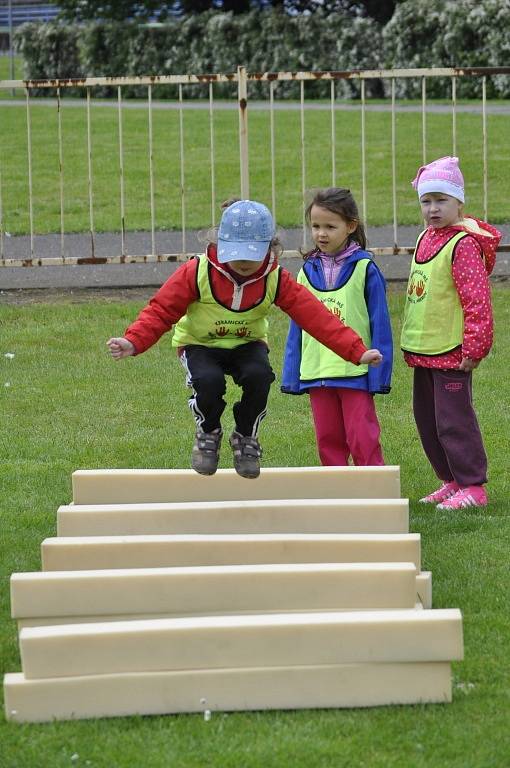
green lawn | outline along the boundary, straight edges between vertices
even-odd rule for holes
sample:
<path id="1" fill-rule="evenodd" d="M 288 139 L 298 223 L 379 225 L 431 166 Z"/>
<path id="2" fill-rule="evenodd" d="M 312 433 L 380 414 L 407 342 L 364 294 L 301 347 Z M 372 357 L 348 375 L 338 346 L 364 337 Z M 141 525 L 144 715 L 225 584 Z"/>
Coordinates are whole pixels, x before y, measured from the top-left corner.
<path id="1" fill-rule="evenodd" d="M 0 58 L 0 80 L 11 80 L 11 62 L 9 55 L 2 55 Z M 12 79 L 22 79 L 23 75 L 23 62 L 22 58 L 18 56 L 13 56 L 13 72 L 14 76 Z M 11 98 L 11 90 L 4 91 L 0 89 L 0 98 Z M 20 96 L 22 95 L 22 91 L 17 90 L 16 94 Z"/>
<path id="2" fill-rule="evenodd" d="M 0 101 L 0 176 L 4 230 L 15 235 L 29 232 L 26 106 L 2 106 Z M 31 109 L 33 201 L 34 231 L 41 234 L 60 231 L 60 192 L 57 109 L 45 103 Z M 117 231 L 121 230 L 117 107 L 113 105 L 92 107 L 92 145 L 94 230 Z M 175 109 L 153 111 L 155 229 L 177 229 L 181 228 L 180 157 L 179 114 Z M 89 230 L 88 161 L 85 106 L 62 105 L 64 224 L 67 233 Z M 208 110 L 189 109 L 184 112 L 184 160 L 186 223 L 187 228 L 205 228 L 211 224 L 211 181 Z M 150 230 L 150 204 L 147 109 L 124 109 L 123 120 L 125 196 L 125 225 L 128 230 Z M 276 219 L 283 228 L 302 224 L 300 111 L 283 110 L 275 112 Z M 391 142 L 391 114 L 371 112 L 366 115 L 367 208 L 365 217 L 370 225 L 389 224 L 393 219 Z M 419 211 L 410 182 L 422 161 L 420 113 L 398 113 L 396 123 L 397 217 L 400 224 L 419 225 Z M 487 115 L 489 217 L 494 223 L 508 221 L 507 181 L 510 175 L 510 155 L 508 151 L 508 116 Z M 239 193 L 238 129 L 237 110 L 216 110 L 214 118 L 215 164 L 215 211 L 223 199 Z M 478 114 L 457 114 L 457 149 L 466 181 L 467 210 L 481 216 L 483 209 L 482 121 Z M 336 115 L 336 184 L 351 188 L 361 208 L 361 124 L 359 112 L 339 111 Z M 306 188 L 331 185 L 330 113 L 325 105 L 324 110 L 308 110 L 305 115 Z M 249 112 L 250 196 L 271 205 L 271 184 L 269 112 L 252 108 Z M 427 114 L 427 155 L 429 160 L 452 152 L 451 115 Z"/>
<path id="3" fill-rule="evenodd" d="M 422 534 L 422 567 L 433 574 L 433 606 L 460 608 L 464 617 L 465 661 L 453 664 L 453 704 L 369 709 L 225 714 L 215 712 L 208 723 L 200 715 L 132 718 L 33 725 L 0 724 L 0 768 L 62 768 L 73 765 L 101 768 L 203 768 L 288 768 L 508 768 L 510 761 L 510 636 L 508 543 L 510 539 L 508 454 L 510 381 L 501 360 L 510 342 L 508 287 L 494 286 L 497 331 L 494 351 L 475 373 L 475 399 L 489 454 L 491 505 L 486 511 L 467 510 L 448 515 L 420 505 L 415 500 L 436 485 L 417 439 L 410 409 L 411 374 L 397 354 L 392 394 L 378 400 L 386 461 L 401 465 L 403 496 L 411 498 L 411 530 Z M 167 337 L 142 357 L 113 364 L 104 345 L 109 335 L 121 333 L 142 304 L 98 299 L 82 303 L 77 293 L 62 301 L 18 306 L 0 304 L 1 346 L 0 350 L 1 572 L 1 655 L 3 671 L 20 670 L 15 624 L 9 617 L 8 579 L 12 572 L 40 570 L 40 541 L 56 534 L 56 508 L 71 500 L 71 472 L 77 468 L 112 467 L 188 467 L 193 428 L 181 369 Z M 265 466 L 318 464 L 307 398 L 282 396 L 274 385 L 268 417 L 261 431 Z M 272 319 L 272 362 L 279 374 L 287 319 L 276 310 Z M 403 302 L 403 292 L 391 286 L 390 299 L 396 339 Z M 230 414 L 223 425 L 227 432 L 232 425 Z M 220 465 L 229 466 L 227 450 Z M 232 404 L 235 393 L 231 388 L 227 397 Z"/>

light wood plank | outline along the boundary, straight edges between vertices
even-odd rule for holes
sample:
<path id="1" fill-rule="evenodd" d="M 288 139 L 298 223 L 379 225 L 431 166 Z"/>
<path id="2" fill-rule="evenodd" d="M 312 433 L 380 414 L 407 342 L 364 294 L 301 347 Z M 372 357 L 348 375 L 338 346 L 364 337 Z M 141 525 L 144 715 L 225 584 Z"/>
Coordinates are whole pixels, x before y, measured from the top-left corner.
<path id="1" fill-rule="evenodd" d="M 232 469 L 222 469 L 212 476 L 202 476 L 191 470 L 159 470 L 129 469 L 77 470 L 72 474 L 74 504 L 139 503 L 230 500 L 309 498 L 400 498 L 400 468 L 396 466 L 377 467 L 312 467 L 264 468 L 257 479 L 247 480 L 241 477 Z"/>
<path id="2" fill-rule="evenodd" d="M 40 618 L 43 624 L 48 617 L 61 617 L 64 624 L 66 616 L 93 615 L 110 617 L 121 614 L 175 616 L 253 612 L 414 608 L 416 597 L 416 569 L 413 563 L 290 564 L 126 569 L 38 572 L 13 574 L 11 578 L 11 609 L 13 618 Z"/>
<path id="3" fill-rule="evenodd" d="M 407 533 L 409 529 L 408 499 L 282 499 L 278 500 L 224 501 L 136 504 L 61 505 L 57 512 L 57 536 L 87 536 L 108 535 L 250 533 Z"/>
<path id="4" fill-rule="evenodd" d="M 419 598 L 424 608 L 428 609 L 432 608 L 432 573 L 429 571 L 423 571 L 417 575 L 416 579 L 417 593 Z"/>
<path id="5" fill-rule="evenodd" d="M 332 563 L 351 562 L 413 562 L 420 572 L 420 534 L 415 534 L 189 534 L 191 535 L 168 535 L 84 537 L 60 537 L 45 539 L 42 544 L 43 570 L 75 570 L 114 568 L 173 567 L 177 566 L 328 562 Z"/>
<path id="6" fill-rule="evenodd" d="M 448 661 L 461 659 L 463 654 L 461 611 L 453 609 L 425 611 L 402 610 L 201 617 L 22 628 L 19 639 L 23 671 L 27 679 L 84 675 L 190 669 L 291 666 L 351 663 Z"/>
<path id="7" fill-rule="evenodd" d="M 16 722 L 39 722 L 87 718 L 211 711 L 213 719 L 217 712 L 228 711 L 344 707 L 364 707 L 396 704 L 445 703 L 451 701 L 451 675 L 449 663 L 389 663 L 287 667 L 273 667 L 265 669 L 207 670 L 196 671 L 110 674 L 98 676 L 27 680 L 22 673 L 6 674 L 4 682 L 6 718 Z"/>

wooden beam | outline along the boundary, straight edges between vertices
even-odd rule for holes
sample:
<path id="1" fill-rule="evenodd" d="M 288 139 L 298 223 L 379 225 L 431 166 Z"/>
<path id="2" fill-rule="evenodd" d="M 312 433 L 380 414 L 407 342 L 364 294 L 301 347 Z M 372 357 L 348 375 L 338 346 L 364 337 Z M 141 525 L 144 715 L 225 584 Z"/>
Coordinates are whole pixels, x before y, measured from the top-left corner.
<path id="1" fill-rule="evenodd" d="M 231 469 L 222 469 L 212 476 L 202 476 L 191 470 L 155 470 L 134 469 L 78 470 L 72 474 L 74 504 L 111 504 L 115 503 L 249 500 L 253 499 L 356 498 L 400 498 L 400 469 L 397 465 L 376 467 L 314 467 L 264 468 L 257 479 L 247 481 Z"/>
<path id="2" fill-rule="evenodd" d="M 451 701 L 451 674 L 449 662 L 401 663 L 358 664 L 238 669 L 193 670 L 110 674 L 76 677 L 29 680 L 22 673 L 6 674 L 4 684 L 6 718 L 17 723 L 135 715 L 211 712 L 214 719 L 216 712 L 277 709 L 360 707 L 402 704 L 445 703 Z"/>
<path id="3" fill-rule="evenodd" d="M 62 505 L 57 512 L 57 536 L 136 535 L 150 534 L 289 533 L 406 533 L 409 529 L 408 499 L 318 499 L 313 499 L 185 502 L 163 503 Z"/>
<path id="4" fill-rule="evenodd" d="M 416 569 L 413 563 L 347 563 L 339 564 L 321 563 L 317 564 L 210 566 L 202 567 L 151 568 L 75 571 L 58 571 L 14 574 L 11 578 L 11 608 L 13 619 L 38 618 L 41 625 L 50 617 L 60 617 L 60 623 L 66 623 L 66 617 L 97 616 L 99 621 L 125 615 L 141 618 L 145 616 L 187 616 L 211 614 L 260 613 L 293 611 L 385 609 L 414 609 L 416 598 Z"/>
<path id="5" fill-rule="evenodd" d="M 393 662 L 441 662 L 461 659 L 463 655 L 462 622 L 460 611 L 452 609 L 426 611 L 403 610 L 308 613 L 163 619 L 22 628 L 19 637 L 22 666 L 26 679 L 120 673 L 199 669 L 319 665 L 323 664 Z"/>

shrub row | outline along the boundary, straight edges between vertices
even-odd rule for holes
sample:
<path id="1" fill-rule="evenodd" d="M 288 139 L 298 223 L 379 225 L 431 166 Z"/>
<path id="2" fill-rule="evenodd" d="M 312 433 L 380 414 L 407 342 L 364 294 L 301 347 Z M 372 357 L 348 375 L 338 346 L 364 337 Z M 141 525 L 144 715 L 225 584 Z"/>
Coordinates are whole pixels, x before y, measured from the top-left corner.
<path id="1" fill-rule="evenodd" d="M 497 67 L 508 66 L 510 62 L 510 0 L 427 0 L 427 4 L 419 0 L 407 0 L 397 5 L 393 16 L 382 31 L 386 66 L 394 68 L 405 67 Z M 487 96 L 491 98 L 510 97 L 510 75 L 497 75 L 487 79 Z M 458 82 L 457 95 L 463 97 L 480 97 L 482 89 L 481 78 L 461 78 Z M 401 80 L 399 84 L 399 96 L 418 97 L 420 85 L 416 80 L 406 82 Z M 430 86 L 430 96 L 444 96 L 450 87 L 444 80 L 436 79 Z"/>
<path id="2" fill-rule="evenodd" d="M 173 20 L 163 26 L 141 26 L 134 23 L 95 23 L 78 26 L 56 22 L 45 24 L 25 24 L 16 33 L 16 46 L 25 63 L 25 77 L 30 79 L 105 76 L 234 72 L 240 63 L 253 72 L 377 69 L 381 68 L 499 66 L 510 60 L 510 0 L 430 0 L 425 4 L 420 0 L 407 0 L 397 5 L 394 15 L 384 28 L 372 19 L 348 16 L 342 13 L 289 16 L 274 10 L 236 15 L 211 11 Z M 500 75 L 489 78 L 487 93 L 489 97 L 510 97 L 510 76 Z M 481 84 L 479 77 L 459 80 L 458 96 L 480 96 Z M 340 80 L 336 89 L 337 97 L 354 97 L 360 95 L 357 81 Z M 419 95 L 420 82 L 400 79 L 397 85 L 399 96 L 414 97 Z M 297 98 L 300 86 L 292 81 L 278 84 L 278 95 Z M 307 96 L 329 96 L 328 83 L 307 84 Z M 428 91 L 431 96 L 445 96 L 450 85 L 435 80 Z M 367 85 L 368 95 L 382 95 L 386 84 L 370 80 Z M 249 90 L 249 97 L 267 96 L 267 85 L 255 84 Z M 189 87 L 186 97 L 205 96 L 204 87 Z M 158 96 L 176 96 L 175 89 L 161 86 Z M 145 96 L 145 89 L 129 88 L 124 95 Z M 231 87 L 223 86 L 215 91 L 218 96 L 234 94 Z M 112 95 L 106 88 L 102 95 Z"/>

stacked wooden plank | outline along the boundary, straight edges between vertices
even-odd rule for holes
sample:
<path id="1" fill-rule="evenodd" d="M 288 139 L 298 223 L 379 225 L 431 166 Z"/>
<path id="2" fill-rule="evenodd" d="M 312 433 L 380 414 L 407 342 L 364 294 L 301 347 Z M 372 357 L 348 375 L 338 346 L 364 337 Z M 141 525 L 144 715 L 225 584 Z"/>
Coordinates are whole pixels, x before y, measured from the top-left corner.
<path id="1" fill-rule="evenodd" d="M 187 470 L 122 470 L 78 471 L 73 474 L 73 502 L 57 510 L 57 537 L 42 542 L 42 572 L 13 574 L 11 581 L 11 615 L 18 621 L 22 672 L 4 676 L 6 717 L 20 722 L 122 715 L 254 709 L 362 706 L 451 701 L 451 661 L 462 658 L 462 621 L 460 611 L 431 609 L 431 573 L 421 572 L 420 535 L 408 533 L 408 502 L 400 498 L 399 467 L 265 469 L 257 480 L 246 481 L 230 470 L 220 470 L 212 477 L 203 477 Z"/>

